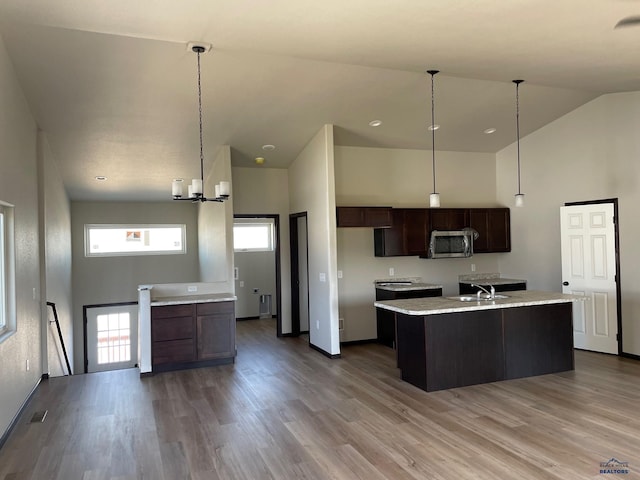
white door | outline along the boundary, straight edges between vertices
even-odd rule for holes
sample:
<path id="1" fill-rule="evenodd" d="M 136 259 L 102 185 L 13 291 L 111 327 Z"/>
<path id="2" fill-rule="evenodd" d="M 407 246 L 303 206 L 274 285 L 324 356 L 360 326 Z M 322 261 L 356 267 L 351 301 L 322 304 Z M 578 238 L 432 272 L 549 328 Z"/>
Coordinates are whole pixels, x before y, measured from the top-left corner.
<path id="1" fill-rule="evenodd" d="M 612 203 L 602 203 L 561 207 L 561 244 L 563 293 L 586 296 L 586 301 L 573 303 L 574 312 L 573 316 L 574 344 L 576 348 L 614 354 L 618 354 L 618 323 L 616 277 L 614 207 Z"/>
<path id="2" fill-rule="evenodd" d="M 136 367 L 138 357 L 138 306 L 134 305 L 95 307 L 87 308 L 87 323 L 86 327 L 87 341 L 87 369 L 89 373 L 94 372 Z"/>

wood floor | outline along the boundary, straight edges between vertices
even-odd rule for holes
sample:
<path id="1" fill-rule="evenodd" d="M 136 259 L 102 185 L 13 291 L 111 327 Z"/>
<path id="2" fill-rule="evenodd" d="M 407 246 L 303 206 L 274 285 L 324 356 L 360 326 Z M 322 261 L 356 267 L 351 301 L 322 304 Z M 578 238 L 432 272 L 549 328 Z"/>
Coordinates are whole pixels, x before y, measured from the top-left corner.
<path id="1" fill-rule="evenodd" d="M 57 378 L 44 381 L 0 454 L 0 479 L 92 480 L 115 479 L 367 479 L 564 479 L 621 478 L 599 473 L 601 463 L 613 458 L 628 463 L 629 474 L 623 478 L 640 478 L 640 362 L 585 352 L 576 352 L 576 371 L 430 393 L 426 393 L 400 380 L 392 349 L 377 345 L 344 346 L 341 359 L 330 360 L 308 347 L 305 339 L 275 338 L 275 325 L 270 319 L 238 322 L 238 359 L 233 365 L 166 373 L 140 380 L 137 369 Z M 49 410 L 44 423 L 28 423 L 35 411 Z"/>

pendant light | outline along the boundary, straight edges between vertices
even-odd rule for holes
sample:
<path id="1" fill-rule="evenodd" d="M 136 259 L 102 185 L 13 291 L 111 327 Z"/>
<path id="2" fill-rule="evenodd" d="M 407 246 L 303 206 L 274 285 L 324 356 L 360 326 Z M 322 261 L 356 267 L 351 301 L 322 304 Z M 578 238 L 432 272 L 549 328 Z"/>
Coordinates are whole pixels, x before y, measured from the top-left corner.
<path id="1" fill-rule="evenodd" d="M 222 202 L 230 197 L 230 184 L 226 181 L 222 181 L 214 187 L 216 197 L 208 198 L 204 195 L 203 189 L 204 185 L 204 166 L 203 143 L 202 99 L 201 78 L 200 55 L 210 49 L 210 45 L 202 44 L 190 44 L 191 50 L 197 54 L 197 84 L 199 119 L 199 136 L 200 158 L 200 179 L 192 179 L 192 183 L 188 187 L 188 197 L 183 197 L 183 179 L 174 179 L 172 185 L 172 192 L 173 200 L 185 200 L 195 202 L 205 202 L 209 201 L 218 202 Z"/>
<path id="2" fill-rule="evenodd" d="M 519 88 L 520 84 L 524 82 L 524 80 L 515 80 L 511 81 L 516 85 L 516 122 L 517 144 L 517 180 L 518 192 L 515 196 L 515 206 L 520 207 L 524 206 L 524 195 L 521 191 L 521 180 L 520 157 L 520 138 L 519 115 Z"/>
<path id="3" fill-rule="evenodd" d="M 431 208 L 435 208 L 440 207 L 440 195 L 436 191 L 436 180 L 435 157 L 435 131 L 439 128 L 435 123 L 435 108 L 434 85 L 434 76 L 440 71 L 436 70 L 428 70 L 427 73 L 431 75 L 431 116 L 432 120 L 430 128 L 432 135 L 432 167 L 433 187 L 433 191 L 429 197 L 429 204 Z"/>

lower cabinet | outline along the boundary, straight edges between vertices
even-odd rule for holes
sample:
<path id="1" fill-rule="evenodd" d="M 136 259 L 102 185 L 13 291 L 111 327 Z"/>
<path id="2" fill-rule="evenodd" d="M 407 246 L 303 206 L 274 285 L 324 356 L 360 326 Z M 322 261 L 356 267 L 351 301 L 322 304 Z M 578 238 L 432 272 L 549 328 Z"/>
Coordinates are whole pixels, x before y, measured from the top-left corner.
<path id="1" fill-rule="evenodd" d="M 235 357 L 235 326 L 234 303 L 230 301 L 160 306 L 151 306 L 152 368 L 157 371 L 212 365 L 219 363 L 232 363 Z"/>

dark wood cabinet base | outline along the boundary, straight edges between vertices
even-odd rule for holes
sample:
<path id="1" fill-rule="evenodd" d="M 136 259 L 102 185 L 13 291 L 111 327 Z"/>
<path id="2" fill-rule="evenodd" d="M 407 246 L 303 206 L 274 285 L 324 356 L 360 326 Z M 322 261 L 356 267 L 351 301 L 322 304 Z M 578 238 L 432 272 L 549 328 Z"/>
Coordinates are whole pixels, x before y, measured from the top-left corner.
<path id="1" fill-rule="evenodd" d="M 435 315 L 417 316 L 397 314 L 397 334 L 398 366 L 401 370 L 402 379 L 427 391 L 432 391 L 497 381 L 573 370 L 574 364 L 571 303 L 554 304 Z"/>

